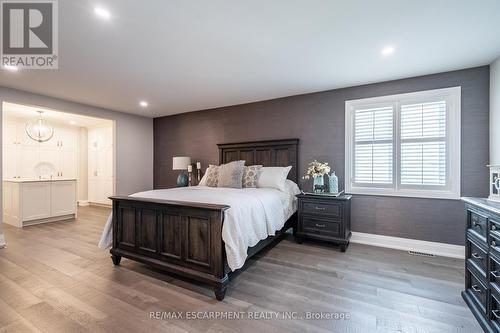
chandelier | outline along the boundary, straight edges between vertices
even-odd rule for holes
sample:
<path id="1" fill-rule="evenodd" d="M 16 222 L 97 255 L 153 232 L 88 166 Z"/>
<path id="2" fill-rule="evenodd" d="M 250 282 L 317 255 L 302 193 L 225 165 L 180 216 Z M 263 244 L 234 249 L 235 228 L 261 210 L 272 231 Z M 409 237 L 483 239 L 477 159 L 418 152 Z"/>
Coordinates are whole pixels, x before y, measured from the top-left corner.
<path id="1" fill-rule="evenodd" d="M 25 129 L 28 136 L 32 139 L 38 142 L 44 142 L 48 141 L 53 137 L 54 133 L 54 128 L 48 122 L 43 119 L 43 112 L 38 110 L 39 116 L 37 119 L 30 122 L 26 124 L 26 128 Z"/>

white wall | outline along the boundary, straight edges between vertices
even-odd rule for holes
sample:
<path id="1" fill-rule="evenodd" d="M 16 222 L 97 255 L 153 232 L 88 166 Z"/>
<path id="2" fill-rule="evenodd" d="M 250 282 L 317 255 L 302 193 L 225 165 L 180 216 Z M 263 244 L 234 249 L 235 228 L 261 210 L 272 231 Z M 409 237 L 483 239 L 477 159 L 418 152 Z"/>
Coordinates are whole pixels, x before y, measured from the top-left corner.
<path id="1" fill-rule="evenodd" d="M 490 67 L 490 164 L 500 164 L 500 56 Z"/>
<path id="2" fill-rule="evenodd" d="M 116 195 L 127 195 L 135 192 L 153 189 L 153 119 L 108 110 L 35 94 L 8 88 L 0 87 L 0 116 L 2 102 L 7 102 L 51 108 L 59 111 L 113 120 L 115 121 L 116 165 Z M 0 209 L 0 235 L 2 227 L 1 222 L 3 213 Z M 0 148 L 1 144 L 1 116 L 0 118 Z M 2 162 L 0 153 L 0 167 Z"/>

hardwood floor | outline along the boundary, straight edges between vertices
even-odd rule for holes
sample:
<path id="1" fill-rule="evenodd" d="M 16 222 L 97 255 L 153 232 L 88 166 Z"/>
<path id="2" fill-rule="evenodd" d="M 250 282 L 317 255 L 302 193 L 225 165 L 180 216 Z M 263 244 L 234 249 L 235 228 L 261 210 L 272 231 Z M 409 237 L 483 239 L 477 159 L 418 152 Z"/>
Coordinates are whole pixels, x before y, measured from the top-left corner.
<path id="1" fill-rule="evenodd" d="M 146 266 L 124 259 L 119 267 L 113 266 L 108 251 L 99 250 L 96 245 L 110 210 L 102 208 L 80 208 L 78 220 L 29 227 L 22 230 L 5 225 L 7 248 L 0 250 L 0 332 L 265 332 L 481 332 L 480 328 L 460 297 L 464 276 L 463 260 L 417 257 L 399 251 L 351 244 L 346 253 L 342 253 L 336 248 L 309 242 L 296 245 L 291 236 L 250 261 L 248 267 L 233 278 L 223 302 L 214 301 L 212 290 L 202 285 L 196 285 L 161 273 Z M 342 320 L 283 319 L 284 312 L 290 316 L 305 316 L 307 312 L 324 313 L 348 313 L 351 318 Z M 245 320 L 219 319 L 187 319 L 187 312 L 191 311 L 215 315 L 244 312 Z M 256 320 L 248 319 L 249 315 L 271 315 L 277 311 L 279 318 Z M 164 319 L 172 311 L 180 312 L 184 319 Z"/>

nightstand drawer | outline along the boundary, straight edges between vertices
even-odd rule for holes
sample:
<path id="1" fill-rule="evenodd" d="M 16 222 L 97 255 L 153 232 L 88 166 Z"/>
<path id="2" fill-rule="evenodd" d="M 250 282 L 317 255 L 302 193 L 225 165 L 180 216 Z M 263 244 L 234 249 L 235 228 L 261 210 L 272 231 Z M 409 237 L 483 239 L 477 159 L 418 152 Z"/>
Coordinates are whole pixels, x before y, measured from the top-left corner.
<path id="1" fill-rule="evenodd" d="M 470 210 L 468 211 L 469 217 L 468 226 L 469 230 L 470 230 L 478 235 L 483 238 L 486 238 L 487 228 L 488 228 L 487 217 L 477 212 Z"/>
<path id="2" fill-rule="evenodd" d="M 327 221 L 322 219 L 306 216 L 301 217 L 301 226 L 299 230 L 303 231 L 304 233 L 319 234 L 330 236 L 338 236 L 340 233 L 341 222 Z"/>
<path id="3" fill-rule="evenodd" d="M 313 201 L 302 201 L 302 212 L 308 214 L 314 214 L 327 215 L 332 217 L 336 217 L 340 218 L 341 214 L 342 204 L 340 203 L 329 203 Z"/>

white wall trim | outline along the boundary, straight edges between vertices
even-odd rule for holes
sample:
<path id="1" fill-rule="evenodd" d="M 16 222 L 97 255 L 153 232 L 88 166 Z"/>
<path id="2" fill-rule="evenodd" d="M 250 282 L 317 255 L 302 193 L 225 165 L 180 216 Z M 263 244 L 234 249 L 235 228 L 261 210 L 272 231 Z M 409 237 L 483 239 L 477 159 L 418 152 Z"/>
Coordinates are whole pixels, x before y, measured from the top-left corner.
<path id="1" fill-rule="evenodd" d="M 465 247 L 463 246 L 444 243 L 433 242 L 411 239 L 372 234 L 356 232 L 352 232 L 351 242 L 354 243 L 394 249 L 407 251 L 409 250 L 433 254 L 439 256 L 463 259 L 465 258 Z"/>
<path id="2" fill-rule="evenodd" d="M 90 204 L 88 200 L 78 200 L 78 206 L 89 206 Z"/>

